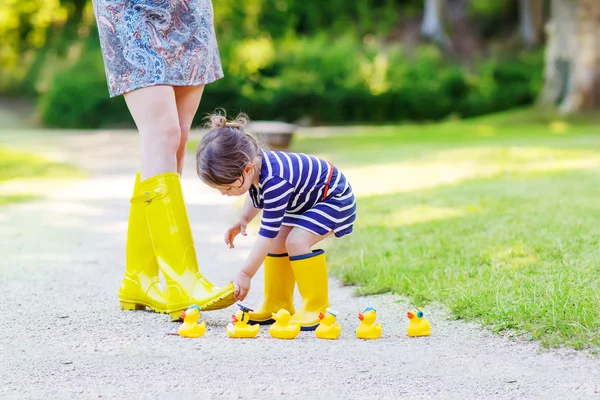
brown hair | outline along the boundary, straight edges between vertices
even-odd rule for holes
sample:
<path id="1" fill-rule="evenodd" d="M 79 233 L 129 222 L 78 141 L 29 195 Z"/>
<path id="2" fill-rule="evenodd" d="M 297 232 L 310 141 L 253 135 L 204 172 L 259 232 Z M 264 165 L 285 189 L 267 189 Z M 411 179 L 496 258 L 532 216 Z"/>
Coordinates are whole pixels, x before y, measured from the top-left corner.
<path id="1" fill-rule="evenodd" d="M 207 117 L 207 125 L 208 131 L 201 140 L 196 153 L 197 173 L 202 181 L 220 186 L 232 184 L 242 176 L 242 185 L 244 180 L 243 173 L 245 167 L 254 160 L 259 153 L 260 148 L 257 139 L 244 131 L 249 119 L 246 114 L 240 113 L 233 121 L 228 121 L 225 113 L 221 111 Z"/>

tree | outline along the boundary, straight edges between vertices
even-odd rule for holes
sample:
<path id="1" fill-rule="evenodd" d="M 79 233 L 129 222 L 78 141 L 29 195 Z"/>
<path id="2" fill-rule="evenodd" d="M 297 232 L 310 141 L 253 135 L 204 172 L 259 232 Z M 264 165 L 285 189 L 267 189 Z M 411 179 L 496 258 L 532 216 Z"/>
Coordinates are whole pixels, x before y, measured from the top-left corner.
<path id="1" fill-rule="evenodd" d="M 444 28 L 443 18 L 444 6 L 444 0 L 425 0 L 424 14 L 421 29 L 421 35 L 445 47 L 449 46 L 450 42 Z"/>
<path id="2" fill-rule="evenodd" d="M 472 58 L 473 54 L 479 53 L 483 48 L 478 31 L 473 17 L 470 12 L 470 6 L 471 0 L 445 0 L 447 3 L 446 12 L 446 16 L 448 23 L 450 32 L 450 39 L 452 50 L 452 55 L 464 60 L 468 60 Z"/>
<path id="3" fill-rule="evenodd" d="M 519 6 L 520 10 L 519 14 L 520 18 L 520 31 L 526 45 L 529 46 L 535 46 L 540 44 L 542 38 L 544 1 L 542 0 L 519 0 Z"/>
<path id="4" fill-rule="evenodd" d="M 600 106 L 600 2 L 596 0 L 551 0 L 551 19 L 547 26 L 548 43 L 546 53 L 545 85 L 542 95 L 541 102 L 545 105 L 555 107 L 564 114 L 570 114 L 590 110 Z"/>
<path id="5" fill-rule="evenodd" d="M 479 36 L 475 28 L 471 17 L 469 14 L 469 0 L 425 0 L 425 5 L 422 25 L 421 30 L 421 35 L 432 40 L 443 48 L 447 57 L 456 58 L 469 59 L 473 53 L 477 53 L 481 48 L 479 41 Z M 446 26 L 451 33 L 447 33 Z"/>

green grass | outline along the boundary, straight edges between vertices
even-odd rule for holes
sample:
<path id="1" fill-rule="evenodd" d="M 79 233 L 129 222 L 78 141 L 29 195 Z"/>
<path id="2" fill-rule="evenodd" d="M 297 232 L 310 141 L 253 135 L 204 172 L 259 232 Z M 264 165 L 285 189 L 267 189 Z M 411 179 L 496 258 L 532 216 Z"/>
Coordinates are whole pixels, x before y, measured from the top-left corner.
<path id="1" fill-rule="evenodd" d="M 336 242 L 329 251 L 332 270 L 345 284 L 359 285 L 361 294 L 392 292 L 404 295 L 419 306 L 435 301 L 447 305 L 457 318 L 477 321 L 496 331 L 506 330 L 527 338 L 540 340 L 547 346 L 565 345 L 577 348 L 600 348 L 600 135 L 598 125 L 584 120 L 564 122 L 525 112 L 468 121 L 419 126 L 353 128 L 346 130 L 324 130 L 323 137 L 301 135 L 295 139 L 292 150 L 326 156 L 348 175 L 358 197 L 358 217 L 354 234 Z"/>
<path id="2" fill-rule="evenodd" d="M 0 185 L 4 182 L 14 180 L 37 178 L 59 178 L 81 176 L 82 172 L 73 166 L 67 164 L 50 161 L 40 156 L 17 150 L 0 147 Z M 3 194 L 0 188 L 0 206 L 10 203 L 28 201 L 39 197 L 27 193 L 21 194 L 17 193 Z"/>

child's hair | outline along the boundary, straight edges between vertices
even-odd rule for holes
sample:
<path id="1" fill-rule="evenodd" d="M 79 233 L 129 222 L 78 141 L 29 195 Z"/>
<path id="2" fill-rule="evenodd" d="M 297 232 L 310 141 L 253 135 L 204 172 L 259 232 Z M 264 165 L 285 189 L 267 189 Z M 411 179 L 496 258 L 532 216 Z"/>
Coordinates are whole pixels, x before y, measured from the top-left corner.
<path id="1" fill-rule="evenodd" d="M 244 180 L 243 173 L 245 167 L 252 162 L 259 153 L 260 148 L 257 139 L 244 131 L 249 119 L 246 114 L 240 113 L 233 121 L 228 121 L 224 111 L 207 116 L 209 130 L 201 140 L 196 153 L 197 172 L 200 179 L 206 183 L 211 183 L 217 185 L 230 185 L 242 176 L 242 185 Z"/>

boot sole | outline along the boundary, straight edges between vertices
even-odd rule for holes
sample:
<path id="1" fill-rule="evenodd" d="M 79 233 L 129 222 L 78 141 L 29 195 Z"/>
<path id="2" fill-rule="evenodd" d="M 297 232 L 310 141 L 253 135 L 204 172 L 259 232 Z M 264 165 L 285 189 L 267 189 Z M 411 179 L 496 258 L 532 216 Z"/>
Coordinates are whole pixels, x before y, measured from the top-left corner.
<path id="1" fill-rule="evenodd" d="M 276 321 L 273 319 L 267 319 L 269 320 L 264 320 L 260 321 L 256 320 L 250 320 L 248 323 L 248 324 L 253 325 L 262 325 L 260 326 L 267 325 L 271 325 Z"/>
<path id="2" fill-rule="evenodd" d="M 232 305 L 236 302 L 235 298 L 233 297 L 233 293 L 217 298 L 214 300 L 204 304 L 199 307 L 203 311 L 209 311 L 223 309 L 228 307 Z M 174 322 L 182 320 L 181 317 L 181 312 L 187 309 L 187 307 L 175 311 L 171 311 L 165 312 L 171 317 L 171 321 Z"/>
<path id="3" fill-rule="evenodd" d="M 165 313 L 165 311 L 163 310 L 158 309 L 147 304 L 136 302 L 121 301 L 123 300 L 120 301 L 120 308 L 121 310 L 132 311 L 147 311 L 149 308 L 151 312 L 161 313 Z"/>
<path id="4" fill-rule="evenodd" d="M 206 311 L 217 310 L 221 309 L 226 308 L 234 304 L 235 304 L 236 300 L 233 295 L 233 291 L 232 293 L 225 295 L 227 296 L 220 297 L 211 302 L 207 303 L 201 307 L 201 310 Z"/>
<path id="5" fill-rule="evenodd" d="M 276 322 L 275 321 L 274 319 L 270 319 L 266 320 L 260 320 L 262 321 L 256 320 L 251 320 L 247 323 L 250 325 L 271 325 Z M 317 329 L 320 324 L 319 322 L 318 324 L 309 326 L 301 326 L 301 331 L 313 331 Z"/>
<path id="6" fill-rule="evenodd" d="M 301 331 L 315 331 L 318 327 L 321 324 L 315 324 L 317 325 L 307 326 L 301 326 Z"/>

